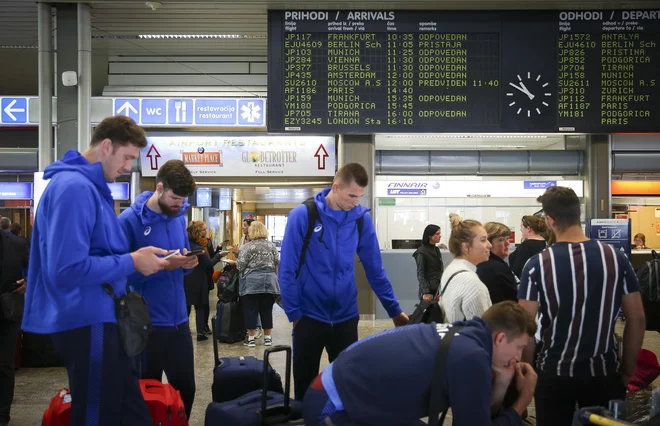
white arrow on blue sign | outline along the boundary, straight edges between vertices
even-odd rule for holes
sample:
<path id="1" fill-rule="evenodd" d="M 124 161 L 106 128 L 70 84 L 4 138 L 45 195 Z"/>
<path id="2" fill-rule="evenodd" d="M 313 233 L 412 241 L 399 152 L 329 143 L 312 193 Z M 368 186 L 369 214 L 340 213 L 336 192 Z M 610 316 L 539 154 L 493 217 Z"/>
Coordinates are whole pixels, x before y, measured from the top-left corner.
<path id="1" fill-rule="evenodd" d="M 119 98 L 114 100 L 114 111 L 116 115 L 124 115 L 129 117 L 133 119 L 136 123 L 140 123 L 140 99 L 130 98 L 132 99 L 123 99 Z"/>
<path id="2" fill-rule="evenodd" d="M 166 124 L 167 120 L 167 103 L 166 99 L 143 99 L 141 103 L 141 112 L 142 124 Z"/>
<path id="3" fill-rule="evenodd" d="M 27 123 L 27 98 L 24 97 L 20 98 L 13 98 L 7 97 L 0 100 L 0 120 L 2 123 L 17 124 Z"/>

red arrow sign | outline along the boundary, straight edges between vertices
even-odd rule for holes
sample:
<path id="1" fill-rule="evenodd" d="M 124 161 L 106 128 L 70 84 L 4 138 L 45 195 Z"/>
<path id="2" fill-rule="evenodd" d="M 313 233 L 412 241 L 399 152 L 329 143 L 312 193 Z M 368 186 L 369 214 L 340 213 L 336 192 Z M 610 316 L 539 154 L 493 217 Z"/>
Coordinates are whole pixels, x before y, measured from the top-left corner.
<path id="1" fill-rule="evenodd" d="M 145 157 L 150 158 L 150 162 L 151 170 L 158 170 L 158 160 L 161 156 L 156 148 L 154 144 L 153 143 Z"/>
<path id="2" fill-rule="evenodd" d="M 318 162 L 318 170 L 325 170 L 325 166 L 326 158 L 330 156 L 329 155 L 323 145 L 324 144 L 320 144 L 314 156 L 315 157 L 317 158 Z"/>

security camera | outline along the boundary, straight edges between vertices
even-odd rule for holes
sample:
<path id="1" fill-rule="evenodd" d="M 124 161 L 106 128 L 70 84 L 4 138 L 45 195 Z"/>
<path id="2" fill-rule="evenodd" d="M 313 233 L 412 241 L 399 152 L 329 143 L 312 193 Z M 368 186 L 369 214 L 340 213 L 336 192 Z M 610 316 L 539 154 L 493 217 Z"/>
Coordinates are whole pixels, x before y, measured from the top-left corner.
<path id="1" fill-rule="evenodd" d="M 68 87 L 77 85 L 77 73 L 74 71 L 67 71 L 62 73 L 62 82 L 64 86 Z"/>

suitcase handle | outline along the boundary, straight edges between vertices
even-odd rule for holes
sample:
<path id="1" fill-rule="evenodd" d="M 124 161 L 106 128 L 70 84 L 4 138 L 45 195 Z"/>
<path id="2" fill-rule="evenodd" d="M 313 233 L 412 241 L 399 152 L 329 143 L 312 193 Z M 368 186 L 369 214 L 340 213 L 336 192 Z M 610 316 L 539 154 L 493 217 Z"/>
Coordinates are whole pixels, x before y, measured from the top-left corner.
<path id="1" fill-rule="evenodd" d="M 269 369 L 270 365 L 269 360 L 271 354 L 279 352 L 286 352 L 286 358 L 284 399 L 284 403 L 283 407 L 273 407 L 273 423 L 280 423 L 280 416 L 283 414 L 286 420 L 291 411 L 290 404 L 291 370 L 292 362 L 292 350 L 291 346 L 285 345 L 278 345 L 264 351 L 263 389 L 262 392 L 261 405 L 261 409 L 260 413 L 263 424 L 271 424 L 271 422 L 267 420 L 267 394 L 269 386 L 269 378 L 270 380 Z"/>
<path id="2" fill-rule="evenodd" d="M 219 358 L 218 343 L 217 339 L 216 328 L 217 315 L 212 317 L 211 327 L 212 331 L 213 348 L 214 360 L 214 366 L 217 367 L 222 364 Z"/>

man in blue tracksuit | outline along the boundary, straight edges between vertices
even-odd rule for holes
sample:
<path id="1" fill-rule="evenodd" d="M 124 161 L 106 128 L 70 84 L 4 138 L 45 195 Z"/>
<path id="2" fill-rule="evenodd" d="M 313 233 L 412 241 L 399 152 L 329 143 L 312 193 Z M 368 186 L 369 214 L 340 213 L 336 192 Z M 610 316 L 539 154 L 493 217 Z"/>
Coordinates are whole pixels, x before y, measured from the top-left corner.
<path id="1" fill-rule="evenodd" d="M 335 425 L 384 426 L 408 426 L 422 424 L 420 419 L 429 415 L 432 380 L 441 339 L 452 331 L 452 326 L 464 326 L 451 341 L 445 360 L 444 383 L 432 383 L 443 387 L 442 394 L 451 405 L 454 426 L 481 426 L 490 425 L 507 426 L 522 425 L 522 416 L 533 397 L 537 377 L 530 364 L 520 363 L 523 349 L 537 329 L 535 319 L 514 302 L 509 301 L 494 305 L 482 317 L 449 325 L 437 324 L 421 324 L 393 329 L 366 338 L 349 347 L 315 379 L 304 398 L 304 423 L 309 426 Z M 514 376 L 519 395 L 510 407 L 503 407 L 504 396 Z M 438 423 L 429 420 L 429 425 Z"/>
<path id="2" fill-rule="evenodd" d="M 359 205 L 360 198 L 364 195 L 368 182 L 367 172 L 361 164 L 353 163 L 340 168 L 330 189 L 326 189 L 314 196 L 314 204 L 318 213 L 314 218 L 313 232 L 303 255 L 303 249 L 308 231 L 309 206 L 303 204 L 290 212 L 282 245 L 279 272 L 282 300 L 285 312 L 293 325 L 293 370 L 296 399 L 302 400 L 309 385 L 318 373 L 324 347 L 331 362 L 347 347 L 358 340 L 357 326 L 359 317 L 354 265 L 356 251 L 363 264 L 369 283 L 396 326 L 407 324 L 408 317 L 401 309 L 384 270 L 375 230 L 368 208 Z M 305 258 L 301 265 L 301 255 Z"/>
<path id="3" fill-rule="evenodd" d="M 181 254 L 170 257 L 170 267 L 148 278 L 138 273 L 129 277 L 129 282 L 146 300 L 152 320 L 153 328 L 147 347 L 141 356 L 141 378 L 162 380 L 163 371 L 167 376 L 168 382 L 180 393 L 189 419 L 195 394 L 194 356 L 184 288 L 184 275 L 191 272 L 198 263 L 197 255 L 185 256 L 191 248 L 187 233 L 185 212 L 189 206 L 183 201 L 195 192 L 195 182 L 190 172 L 181 160 L 170 160 L 161 166 L 157 174 L 155 192 L 145 192 L 138 196 L 135 202 L 119 216 L 119 221 L 126 234 L 131 249 L 154 245 L 170 250 L 180 250 Z"/>
<path id="4" fill-rule="evenodd" d="M 71 426 L 136 426 L 148 426 L 153 423 L 141 394 L 133 361 L 126 353 L 121 344 L 115 313 L 115 302 L 101 286 L 106 283 L 111 285 L 118 296 L 125 295 L 127 277 L 136 271 L 146 275 L 153 274 L 170 264 L 159 256 L 167 254 L 166 250 L 148 247 L 129 253 L 129 245 L 116 217 L 112 195 L 107 184 L 131 169 L 132 163 L 146 144 L 145 132 L 128 117 L 118 116 L 105 119 L 95 129 L 90 146 L 82 155 L 74 150 L 68 151 L 63 158 L 45 169 L 44 179 L 50 179 L 38 205 L 33 228 L 27 289 L 22 329 L 30 332 L 50 335 L 67 368 L 72 399 Z"/>

